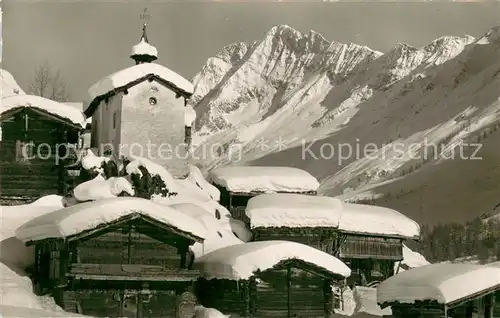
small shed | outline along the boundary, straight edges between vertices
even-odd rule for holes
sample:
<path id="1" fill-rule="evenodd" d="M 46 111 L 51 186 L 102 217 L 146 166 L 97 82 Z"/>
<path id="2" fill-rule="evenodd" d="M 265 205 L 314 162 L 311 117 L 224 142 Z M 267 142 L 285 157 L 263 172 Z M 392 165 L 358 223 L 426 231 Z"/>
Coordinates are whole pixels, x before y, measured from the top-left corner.
<path id="1" fill-rule="evenodd" d="M 333 254 L 348 264 L 353 271 L 350 281 L 350 285 L 365 285 L 371 282 L 379 282 L 393 275 L 396 262 L 403 260 L 403 241 L 408 240 L 418 240 L 420 236 L 420 228 L 419 224 L 395 210 L 383 207 L 368 205 L 343 203 L 342 215 L 339 221 L 337 243 Z"/>
<path id="2" fill-rule="evenodd" d="M 267 193 L 296 193 L 312 195 L 316 195 L 319 184 L 318 180 L 306 171 L 296 168 L 289 167 L 253 166 L 232 166 L 214 169 L 208 176 L 208 180 L 219 189 L 221 195 L 220 200 L 221 204 L 228 208 L 234 218 L 244 220 L 245 216 L 244 210 L 249 199 L 257 195 Z"/>
<path id="3" fill-rule="evenodd" d="M 396 275 L 382 282 L 377 288 L 377 303 L 383 308 L 391 306 L 392 312 L 392 317 L 397 318 L 439 317 L 472 318 L 475 312 L 476 317 L 493 318 L 493 312 L 495 305 L 495 295 L 500 289 L 500 271 L 498 267 L 483 265 L 441 263 L 415 268 Z"/>
<path id="4" fill-rule="evenodd" d="M 51 293 L 59 306 L 70 312 L 99 317 L 192 317 L 192 312 L 185 316 L 185 310 L 194 310 L 195 301 L 191 302 L 191 308 L 184 308 L 182 301 L 199 276 L 199 272 L 190 268 L 194 258 L 188 249 L 196 242 L 203 242 L 207 229 L 195 219 L 177 210 L 145 199 L 130 197 L 120 197 L 83 203 L 42 215 L 26 223 L 16 231 L 16 237 L 29 246 L 33 245 L 35 249 L 34 283 L 39 293 Z"/>
<path id="5" fill-rule="evenodd" d="M 0 110 L 1 135 L 0 140 L 0 195 L 2 199 L 16 198 L 29 200 L 50 194 L 64 194 L 66 181 L 69 177 L 66 173 L 65 165 L 75 159 L 69 156 L 71 147 L 68 145 L 76 145 L 81 131 L 85 128 L 85 119 L 83 113 L 74 107 L 38 96 L 22 94 L 6 97 L 2 99 Z"/>
<path id="6" fill-rule="evenodd" d="M 325 317 L 332 313 L 336 306 L 332 291 L 336 286 L 340 286 L 346 277 L 350 276 L 350 270 L 343 262 L 328 254 L 303 244 L 286 241 L 262 241 L 230 246 L 216 250 L 195 260 L 194 268 L 199 269 L 202 277 L 195 286 L 199 301 L 203 306 L 215 308 L 226 314 L 237 315 L 244 317 L 257 317 L 261 318 L 274 317 Z"/>
<path id="7" fill-rule="evenodd" d="M 253 197 L 248 202 L 245 212 L 250 228 L 253 233 L 253 241 L 280 240 L 288 240 L 308 245 L 314 247 L 331 254 L 334 249 L 337 242 L 339 221 L 341 217 L 343 208 L 342 203 L 339 199 L 331 197 L 284 193 L 276 193 L 272 194 L 264 194 Z"/>

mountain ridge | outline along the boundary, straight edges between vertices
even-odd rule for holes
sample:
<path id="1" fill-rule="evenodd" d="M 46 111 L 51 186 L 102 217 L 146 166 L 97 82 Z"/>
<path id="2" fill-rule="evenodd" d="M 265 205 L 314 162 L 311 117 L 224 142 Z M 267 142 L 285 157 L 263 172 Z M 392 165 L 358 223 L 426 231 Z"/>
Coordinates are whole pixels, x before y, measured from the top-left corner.
<path id="1" fill-rule="evenodd" d="M 360 45 L 329 41 L 316 32 L 302 33 L 286 25 L 273 27 L 261 40 L 236 51 L 243 52 L 234 64 L 226 64 L 222 75 L 201 72 L 197 75 L 199 84 L 205 78 L 217 78 L 217 88 L 197 86 L 194 93 L 201 92 L 195 106 L 198 116 L 194 140 L 197 147 L 195 154 L 215 146 L 221 149 L 209 159 L 204 155 L 200 162 L 208 170 L 217 166 L 231 163 L 231 148 L 237 146 L 243 159 L 232 164 L 289 165 L 308 170 L 322 181 L 322 193 L 328 195 L 360 194 L 361 188 L 374 188 L 398 176 L 416 162 L 407 158 L 369 160 L 365 158 L 349 158 L 340 164 L 335 159 L 301 160 L 306 143 L 317 142 L 311 149 L 317 154 L 322 146 L 344 144 L 365 146 L 371 142 L 379 146 L 429 141 L 434 143 L 455 142 L 469 138 L 499 119 L 500 93 L 494 87 L 500 84 L 498 73 L 500 69 L 500 26 L 493 28 L 481 37 L 463 36 L 443 36 L 419 48 L 400 43 L 384 54 Z M 437 160 L 429 160 L 433 164 L 448 165 Z M 270 141 L 264 148 L 262 139 Z"/>

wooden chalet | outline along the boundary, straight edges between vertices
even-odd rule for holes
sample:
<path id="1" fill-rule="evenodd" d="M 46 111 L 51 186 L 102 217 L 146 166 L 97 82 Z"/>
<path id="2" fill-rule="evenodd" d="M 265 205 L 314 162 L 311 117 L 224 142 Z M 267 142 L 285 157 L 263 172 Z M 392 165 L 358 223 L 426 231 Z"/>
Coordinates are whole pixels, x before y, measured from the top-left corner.
<path id="1" fill-rule="evenodd" d="M 191 269 L 193 257 L 188 248 L 196 242 L 203 242 L 206 228 L 196 220 L 176 210 L 145 199 L 129 197 L 122 197 L 79 204 L 37 217 L 17 230 L 16 236 L 27 244 L 35 246 L 35 265 L 33 277 L 39 293 L 53 295 L 58 305 L 70 312 L 98 317 L 173 317 L 191 318 L 196 300 L 189 291 L 193 283 L 199 276 L 199 271 Z"/>
<path id="2" fill-rule="evenodd" d="M 245 208 L 249 199 L 260 194 L 269 193 L 297 193 L 311 195 L 316 195 L 319 183 L 315 177 L 303 170 L 296 168 L 289 167 L 253 166 L 234 166 L 230 167 L 224 167 L 213 170 L 209 175 L 208 179 L 220 192 L 220 203 L 228 209 L 233 217 L 237 219 L 245 220 Z"/>
<path id="3" fill-rule="evenodd" d="M 474 317 L 489 318 L 499 317 L 495 311 L 495 301 L 499 294 L 500 288 L 500 268 L 483 265 L 459 264 L 433 264 L 412 269 L 396 275 L 382 282 L 377 288 L 377 302 L 383 308 L 390 306 L 393 314 L 385 317 L 404 318 L 470 318 Z"/>
<path id="4" fill-rule="evenodd" d="M 354 271 L 349 280 L 349 285 L 361 285 L 376 284 L 393 275 L 397 272 L 395 264 L 403 260 L 403 241 L 408 240 L 418 240 L 420 235 L 420 226 L 414 221 L 394 210 L 382 207 L 368 205 L 343 203 L 342 215 L 339 221 L 338 235 L 333 254 L 344 262 Z"/>
<path id="5" fill-rule="evenodd" d="M 354 271 L 348 281 L 350 285 L 366 285 L 379 282 L 388 277 L 394 275 L 395 263 L 403 260 L 403 241 L 407 239 L 418 239 L 420 231 L 418 224 L 396 211 L 382 207 L 354 204 L 346 204 L 335 198 L 319 196 L 310 196 L 298 194 L 286 194 L 277 193 L 260 195 L 252 198 L 248 201 L 245 213 L 254 241 L 275 240 L 286 240 L 298 242 L 320 249 L 337 257 L 346 263 Z"/>
<path id="6" fill-rule="evenodd" d="M 333 294 L 333 289 L 341 284 L 350 273 L 350 269 L 335 257 L 303 244 L 285 241 L 253 242 L 225 247 L 214 251 L 195 260 L 194 267 L 200 270 L 202 278 L 196 283 L 196 293 L 202 306 L 215 308 L 224 313 L 236 317 L 257 317 L 261 318 L 276 317 L 302 317 L 306 318 L 323 317 L 328 317 L 336 306 Z"/>
<path id="7" fill-rule="evenodd" d="M 0 199 L 11 199 L 32 200 L 48 194 L 64 194 L 66 190 L 66 185 L 71 178 L 64 166 L 76 159 L 68 153 L 68 145 L 78 143 L 79 133 L 84 129 L 85 121 L 83 113 L 73 107 L 37 96 L 29 95 L 14 95 L 2 99 L 0 110 L 1 136 L 0 141 Z"/>
<path id="8" fill-rule="evenodd" d="M 253 241 L 282 240 L 286 240 L 304 244 L 318 249 L 331 254 L 337 241 L 338 234 L 337 230 L 342 209 L 342 202 L 335 198 L 329 197 L 294 194 L 274 193 L 276 194 L 264 194 L 254 197 L 249 200 L 245 211 L 249 226 L 253 234 Z"/>

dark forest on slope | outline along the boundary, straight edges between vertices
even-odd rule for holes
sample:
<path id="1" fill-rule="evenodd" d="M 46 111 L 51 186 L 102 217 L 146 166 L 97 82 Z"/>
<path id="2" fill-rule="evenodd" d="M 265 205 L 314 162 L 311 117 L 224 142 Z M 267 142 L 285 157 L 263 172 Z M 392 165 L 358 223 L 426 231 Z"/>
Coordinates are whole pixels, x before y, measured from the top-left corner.
<path id="1" fill-rule="evenodd" d="M 476 255 L 480 263 L 485 263 L 492 260 L 500 260 L 500 220 L 491 219 L 487 222 L 480 218 L 477 218 L 472 221 L 467 223 L 457 223 L 439 224 L 431 228 L 432 227 L 426 225 L 422 226 L 422 241 L 414 245 L 409 243 L 409 246 L 422 254 L 431 262 L 436 262 L 452 260 L 463 257 Z"/>

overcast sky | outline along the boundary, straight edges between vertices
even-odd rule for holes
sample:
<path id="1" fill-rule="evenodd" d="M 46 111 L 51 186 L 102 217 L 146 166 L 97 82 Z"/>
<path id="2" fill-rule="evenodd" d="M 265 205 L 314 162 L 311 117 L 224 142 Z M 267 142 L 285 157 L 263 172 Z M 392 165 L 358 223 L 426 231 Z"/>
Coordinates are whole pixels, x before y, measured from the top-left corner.
<path id="1" fill-rule="evenodd" d="M 133 61 L 128 57 L 132 46 L 138 42 L 141 34 L 142 22 L 139 17 L 146 5 L 152 17 L 148 24 L 148 35 L 150 42 L 158 48 L 159 54 L 158 62 L 189 78 L 195 75 L 209 57 L 215 55 L 223 46 L 235 42 L 260 40 L 273 25 L 287 24 L 305 33 L 312 29 L 324 35 L 327 39 L 343 42 L 354 42 L 385 52 L 399 42 L 421 46 L 443 35 L 470 35 L 479 36 L 495 25 L 500 25 L 500 2 L 478 3 L 399 3 L 392 2 L 376 3 L 371 2 L 355 3 L 279 3 L 179 2 L 156 1 L 108 2 L 40 1 L 34 2 L 14 0 L 3 0 L 3 58 L 2 67 L 11 72 L 24 90 L 33 76 L 36 65 L 47 59 L 66 78 L 73 100 L 78 101 L 83 99 L 89 86 L 102 77 L 123 68 L 133 65 Z"/>

